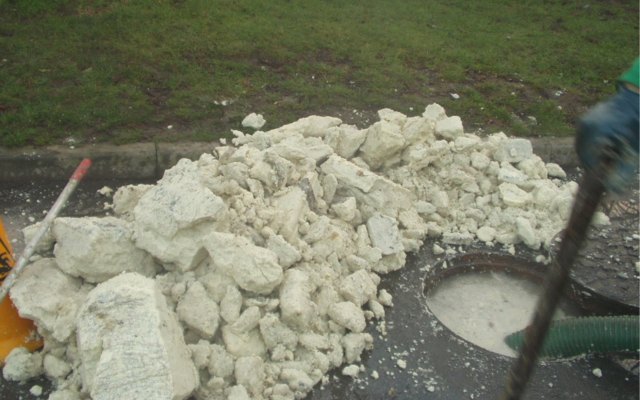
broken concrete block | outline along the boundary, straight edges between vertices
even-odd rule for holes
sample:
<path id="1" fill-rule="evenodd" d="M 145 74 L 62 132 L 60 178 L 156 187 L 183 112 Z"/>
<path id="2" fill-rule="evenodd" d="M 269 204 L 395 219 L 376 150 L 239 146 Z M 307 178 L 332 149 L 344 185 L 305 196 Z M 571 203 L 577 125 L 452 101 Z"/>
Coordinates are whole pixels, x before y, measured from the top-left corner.
<path id="1" fill-rule="evenodd" d="M 234 358 L 227 352 L 223 346 L 216 344 L 210 344 L 210 354 L 208 368 L 209 373 L 214 377 L 226 378 L 232 375 L 234 371 Z"/>
<path id="2" fill-rule="evenodd" d="M 511 165 L 507 163 L 503 163 L 498 172 L 497 178 L 501 182 L 505 182 L 512 183 L 516 185 L 522 185 L 529 180 L 527 175 Z"/>
<path id="3" fill-rule="evenodd" d="M 304 159 L 311 159 L 316 163 L 327 158 L 329 156 L 334 153 L 333 149 L 329 145 L 324 143 L 320 138 L 314 137 L 303 137 L 300 135 L 292 135 L 271 147 L 269 151 L 279 155 L 281 157 L 291 162 L 298 162 Z"/>
<path id="4" fill-rule="evenodd" d="M 470 233 L 466 232 L 447 232 L 442 234 L 442 242 L 447 244 L 456 245 L 470 245 L 474 238 L 474 235 Z"/>
<path id="5" fill-rule="evenodd" d="M 67 275 L 59 269 L 54 259 L 43 258 L 27 266 L 15 283 L 10 292 L 11 297 L 21 316 L 34 320 L 39 329 L 47 331 L 57 340 L 62 342 L 67 340 L 74 331 L 75 327 L 74 321 L 78 310 L 88 291 L 82 288 L 81 280 Z"/>
<path id="6" fill-rule="evenodd" d="M 360 360 L 361 353 L 363 352 L 365 348 L 373 344 L 373 338 L 370 334 L 366 333 L 348 333 L 342 338 L 342 342 L 344 347 L 345 353 L 345 362 L 349 363 L 353 363 Z"/>
<path id="7" fill-rule="evenodd" d="M 324 137 L 331 128 L 339 125 L 343 122 L 339 118 L 324 116 L 319 116 L 313 115 L 308 117 L 302 118 L 292 123 L 280 127 L 267 132 L 273 139 L 276 143 L 292 134 L 300 134 L 306 137 Z"/>
<path id="8" fill-rule="evenodd" d="M 336 214 L 336 216 L 346 222 L 349 222 L 355 219 L 358 211 L 357 208 L 357 203 L 355 197 L 348 197 L 343 201 L 339 203 L 335 203 L 331 206 L 331 210 Z"/>
<path id="9" fill-rule="evenodd" d="M 235 285 L 228 285 L 226 291 L 225 295 L 220 303 L 220 316 L 228 323 L 232 323 L 239 318 L 243 299 L 242 295 Z"/>
<path id="10" fill-rule="evenodd" d="M 329 129 L 335 137 L 332 147 L 337 155 L 338 154 L 341 158 L 349 159 L 354 156 L 367 137 L 367 130 L 359 130 L 356 126 L 343 124 L 337 127 Z"/>
<path id="11" fill-rule="evenodd" d="M 383 255 L 388 255 L 403 251 L 403 247 L 398 228 L 397 221 L 393 218 L 377 213 L 372 216 L 367 222 L 366 226 L 368 231 L 369 237 L 373 246 L 381 250 Z"/>
<path id="12" fill-rule="evenodd" d="M 336 155 L 333 155 L 326 160 L 321 166 L 322 171 L 326 174 L 335 176 L 339 184 L 346 186 L 355 187 L 363 192 L 367 193 L 372 189 L 374 185 L 380 178 L 379 176 L 348 161 Z"/>
<path id="13" fill-rule="evenodd" d="M 267 248 L 272 251 L 277 255 L 279 264 L 285 269 L 289 268 L 297 262 L 301 260 L 302 257 L 300 251 L 295 247 L 290 244 L 280 235 L 271 235 L 267 240 Z"/>
<path id="14" fill-rule="evenodd" d="M 82 218 L 57 218 L 54 222 L 52 231 L 56 241 L 54 252 L 58 266 L 65 272 L 72 276 L 79 277 L 93 283 L 104 281 L 123 272 L 136 272 L 146 276 L 154 276 L 156 270 L 155 263 L 149 254 L 135 247 L 132 239 L 133 231 L 129 222 L 113 217 L 86 217 Z"/>
<path id="15" fill-rule="evenodd" d="M 117 189 L 113 197 L 113 209 L 116 214 L 121 216 L 126 217 L 131 215 L 140 198 L 150 189 L 154 186 L 153 185 L 143 184 L 136 185 L 126 185 Z"/>
<path id="16" fill-rule="evenodd" d="M 282 282 L 283 273 L 282 268 L 278 263 L 277 255 L 268 249 L 256 246 L 246 238 L 227 233 L 211 232 L 204 244 L 215 266 L 222 272 L 232 277 L 240 288 L 259 294 L 268 294 Z"/>
<path id="17" fill-rule="evenodd" d="M 296 269 L 290 269 L 285 272 L 285 276 L 280 289 L 280 307 L 282 320 L 287 324 L 295 329 L 302 330 L 308 329 L 309 325 L 316 316 L 316 311 L 310 297 L 312 288 L 309 276 L 304 271 Z"/>
<path id="18" fill-rule="evenodd" d="M 527 246 L 535 250 L 536 250 L 540 247 L 541 241 L 539 237 L 538 237 L 529 220 L 525 218 L 521 217 L 516 217 L 516 226 L 518 235 Z"/>
<path id="19" fill-rule="evenodd" d="M 217 303 L 210 299 L 204 287 L 201 283 L 196 281 L 191 284 L 184 295 L 180 300 L 177 306 L 176 311 L 179 318 L 182 321 L 190 328 L 197 332 L 203 338 L 208 339 L 214 336 L 218 328 L 219 320 L 219 309 Z"/>
<path id="20" fill-rule="evenodd" d="M 436 136 L 443 138 L 447 140 L 453 140 L 457 137 L 463 135 L 463 126 L 460 117 L 456 116 L 451 116 L 437 121 L 435 127 L 435 132 Z"/>
<path id="21" fill-rule="evenodd" d="M 262 358 L 257 356 L 246 356 L 244 357 L 240 357 L 236 360 L 235 367 L 235 374 L 236 382 L 246 388 L 253 397 L 260 397 L 264 388 L 265 371 L 264 370 L 264 363 Z"/>
<path id="22" fill-rule="evenodd" d="M 49 378 L 55 381 L 65 378 L 71 371 L 72 367 L 69 363 L 64 361 L 51 353 L 46 353 L 43 359 L 43 367 L 45 375 Z"/>
<path id="23" fill-rule="evenodd" d="M 367 131 L 367 136 L 365 141 L 360 148 L 362 157 L 373 170 L 377 169 L 383 165 L 385 161 L 404 148 L 405 144 L 405 140 L 398 125 L 388 122 L 383 120 L 372 125 Z"/>
<path id="24" fill-rule="evenodd" d="M 375 299 L 377 286 L 366 270 L 359 270 L 347 276 L 340 285 L 339 292 L 346 300 L 352 301 L 356 305 L 361 306 L 371 299 Z"/>
<path id="25" fill-rule="evenodd" d="M 476 235 L 478 239 L 486 243 L 489 243 L 493 241 L 496 235 L 496 230 L 493 228 L 489 226 L 482 226 L 476 231 Z"/>
<path id="26" fill-rule="evenodd" d="M 138 247 L 147 251 L 164 263 L 176 265 L 179 270 L 186 271 L 194 267 L 201 261 L 206 254 L 200 239 L 210 231 L 221 230 L 228 225 L 228 210 L 222 199 L 200 184 L 191 176 L 187 174 L 183 175 L 174 172 L 166 176 L 159 184 L 145 193 L 140 200 L 134 210 L 135 242 Z"/>
<path id="27" fill-rule="evenodd" d="M 251 306 L 246 309 L 230 326 L 233 331 L 237 333 L 242 333 L 250 331 L 257 327 L 262 316 L 259 307 L 255 306 Z"/>
<path id="28" fill-rule="evenodd" d="M 226 400 L 251 400 L 252 398 L 249 394 L 246 389 L 243 385 L 235 385 L 228 389 Z"/>
<path id="29" fill-rule="evenodd" d="M 438 121 L 446 118 L 446 113 L 443 107 L 436 103 L 432 103 L 426 107 L 422 115 L 426 119 L 434 121 Z"/>
<path id="30" fill-rule="evenodd" d="M 275 198 L 273 202 L 278 214 L 278 218 L 274 223 L 274 227 L 288 242 L 295 242 L 298 238 L 298 228 L 299 222 L 306 211 L 308 207 L 306 199 L 306 195 L 303 190 L 298 187 L 289 187 Z"/>
<path id="31" fill-rule="evenodd" d="M 196 369 L 192 361 L 175 314 L 168 309 L 164 298 L 152 280 L 135 273 L 125 273 L 104 282 L 90 292 L 77 317 L 77 340 L 79 356 L 82 364 L 81 374 L 83 386 L 94 400 L 119 400 L 125 398 L 151 398 L 186 399 L 197 386 L 198 378 Z"/>
<path id="32" fill-rule="evenodd" d="M 8 381 L 13 381 L 24 382 L 32 378 L 39 376 L 43 371 L 43 360 L 42 353 L 38 352 L 32 353 L 24 347 L 16 347 L 9 353 L 4 361 L 2 372 L 4 379 Z"/>
<path id="33" fill-rule="evenodd" d="M 264 118 L 261 114 L 251 113 L 244 118 L 241 123 L 242 126 L 245 127 L 251 128 L 256 130 L 262 128 L 266 122 Z"/>
<path id="34" fill-rule="evenodd" d="M 255 329 L 247 332 L 237 333 L 228 325 L 222 327 L 222 337 L 227 351 L 235 357 L 254 356 L 263 356 L 266 352 L 266 347 L 259 330 Z"/>
<path id="35" fill-rule="evenodd" d="M 519 188 L 515 185 L 511 183 L 501 183 L 498 188 L 501 198 L 504 203 L 509 206 L 516 207 L 521 207 L 529 203 L 532 199 L 531 194 Z"/>
<path id="36" fill-rule="evenodd" d="M 567 176 L 566 173 L 561 166 L 555 163 L 548 163 L 547 162 L 546 167 L 548 174 L 548 176 L 562 179 L 566 179 Z"/>
<path id="37" fill-rule="evenodd" d="M 286 325 L 273 313 L 268 313 L 259 321 L 259 329 L 265 344 L 269 350 L 273 350 L 277 345 L 282 345 L 291 350 L 295 349 L 298 342 L 298 335 Z"/>
<path id="38" fill-rule="evenodd" d="M 402 134 L 405 139 L 407 145 L 417 144 L 425 142 L 429 143 L 435 141 L 434 131 L 435 133 L 435 120 L 419 117 L 414 117 L 407 119 L 402 129 Z"/>
<path id="39" fill-rule="evenodd" d="M 530 140 L 519 138 L 503 140 L 499 145 L 494 154 L 494 159 L 500 162 L 504 162 L 517 163 L 529 158 L 533 155 L 532 146 Z"/>
<path id="40" fill-rule="evenodd" d="M 389 122 L 398 125 L 401 129 L 408 117 L 403 113 L 387 108 L 379 109 L 377 113 L 380 120 Z"/>
<path id="41" fill-rule="evenodd" d="M 345 328 L 353 332 L 359 333 L 363 331 L 366 326 L 365 318 L 362 309 L 349 301 L 337 303 L 329 309 L 328 314 L 332 321 Z"/>

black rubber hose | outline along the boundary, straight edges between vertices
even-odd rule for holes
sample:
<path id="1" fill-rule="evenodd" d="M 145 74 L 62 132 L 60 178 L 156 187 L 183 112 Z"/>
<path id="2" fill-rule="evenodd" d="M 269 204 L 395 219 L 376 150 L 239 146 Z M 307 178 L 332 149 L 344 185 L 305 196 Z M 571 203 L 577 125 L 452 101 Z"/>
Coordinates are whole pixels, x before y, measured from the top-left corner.
<path id="1" fill-rule="evenodd" d="M 585 317 L 569 318 L 553 322 L 549 330 L 539 355 L 548 358 L 562 358 L 575 356 L 587 353 L 599 353 L 621 351 L 637 351 L 639 347 L 640 333 L 640 319 L 638 315 L 628 316 Z M 518 351 L 522 345 L 525 329 L 511 334 L 505 338 L 505 342 L 513 349 Z"/>

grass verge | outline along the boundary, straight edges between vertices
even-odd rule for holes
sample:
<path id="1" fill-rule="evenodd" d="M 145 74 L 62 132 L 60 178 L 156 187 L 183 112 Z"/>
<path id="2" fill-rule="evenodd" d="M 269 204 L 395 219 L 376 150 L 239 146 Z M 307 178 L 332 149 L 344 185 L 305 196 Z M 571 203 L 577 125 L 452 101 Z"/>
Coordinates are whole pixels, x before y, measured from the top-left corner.
<path id="1" fill-rule="evenodd" d="M 262 112 L 271 128 L 309 114 L 331 114 L 362 126 L 371 122 L 378 108 L 389 107 L 415 116 L 430 102 L 440 102 L 452 114 L 461 115 L 468 131 L 501 130 L 517 135 L 572 135 L 575 119 L 595 102 L 613 92 L 616 78 L 632 62 L 638 51 L 638 3 L 598 0 L 574 2 L 497 0 L 473 1 L 462 0 L 348 1 L 172 0 L 105 1 L 93 0 L 0 0 L 0 146 L 42 145 L 69 141 L 122 143 L 146 140 L 210 140 L 228 136 L 229 128 L 239 129 L 242 118 L 249 112 Z"/>

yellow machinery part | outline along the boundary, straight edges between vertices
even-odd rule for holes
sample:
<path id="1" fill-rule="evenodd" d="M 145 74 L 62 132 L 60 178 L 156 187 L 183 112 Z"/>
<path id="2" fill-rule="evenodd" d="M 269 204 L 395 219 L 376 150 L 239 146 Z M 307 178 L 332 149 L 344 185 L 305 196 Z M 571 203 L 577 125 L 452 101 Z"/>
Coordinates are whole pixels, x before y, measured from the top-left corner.
<path id="1" fill-rule="evenodd" d="M 24 347 L 32 351 L 42 347 L 42 342 L 36 333 L 36 328 L 32 320 L 26 319 L 20 317 L 9 296 L 7 296 L 0 304 L 0 363 L 4 363 L 6 357 L 15 347 Z M 11 245 L 3 224 L 0 217 L 0 282 L 7 275 L 14 264 Z"/>

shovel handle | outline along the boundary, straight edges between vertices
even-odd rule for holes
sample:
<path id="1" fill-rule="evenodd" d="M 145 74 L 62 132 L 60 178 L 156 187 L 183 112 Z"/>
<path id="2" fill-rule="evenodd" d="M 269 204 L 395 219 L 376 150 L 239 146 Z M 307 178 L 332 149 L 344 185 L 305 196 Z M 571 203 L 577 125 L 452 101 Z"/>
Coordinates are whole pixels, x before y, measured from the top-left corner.
<path id="1" fill-rule="evenodd" d="M 32 239 L 26 246 L 22 254 L 15 265 L 11 270 L 2 283 L 0 290 L 0 302 L 2 302 L 22 271 L 26 266 L 29 260 L 35 251 L 36 247 L 42 238 L 64 206 L 79 182 L 86 174 L 92 163 L 90 159 L 85 158 L 79 164 L 65 187 L 58 197 L 54 204 L 45 217 L 40 227 Z"/>

